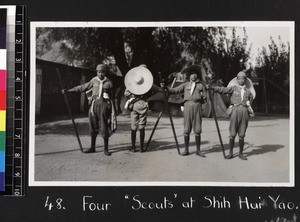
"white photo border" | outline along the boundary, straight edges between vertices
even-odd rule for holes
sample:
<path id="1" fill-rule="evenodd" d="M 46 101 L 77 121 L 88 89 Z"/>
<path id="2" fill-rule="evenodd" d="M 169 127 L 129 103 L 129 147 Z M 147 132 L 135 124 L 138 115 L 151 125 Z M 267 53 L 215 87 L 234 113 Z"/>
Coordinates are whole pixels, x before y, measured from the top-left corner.
<path id="1" fill-rule="evenodd" d="M 207 186 L 234 187 L 238 186 L 247 187 L 295 187 L 295 112 L 295 31 L 295 21 L 239 21 L 229 22 L 225 21 L 203 22 L 192 21 L 188 22 L 40 22 L 30 22 L 30 99 L 29 122 L 29 176 L 28 178 L 29 186 L 43 186 L 47 187 L 56 186 L 73 186 L 77 187 L 84 186 L 158 186 Z M 78 28 L 83 27 L 97 27 L 101 28 L 116 27 L 122 28 L 123 27 L 198 27 L 224 26 L 237 27 L 276 27 L 289 28 L 290 32 L 290 76 L 290 94 L 289 133 L 289 182 L 285 183 L 248 183 L 240 182 L 153 182 L 149 181 L 141 182 L 132 182 L 98 181 L 100 182 L 92 181 L 34 181 L 35 171 L 35 115 L 36 69 L 36 28 L 43 27 L 55 27 L 59 28 L 68 27 Z"/>

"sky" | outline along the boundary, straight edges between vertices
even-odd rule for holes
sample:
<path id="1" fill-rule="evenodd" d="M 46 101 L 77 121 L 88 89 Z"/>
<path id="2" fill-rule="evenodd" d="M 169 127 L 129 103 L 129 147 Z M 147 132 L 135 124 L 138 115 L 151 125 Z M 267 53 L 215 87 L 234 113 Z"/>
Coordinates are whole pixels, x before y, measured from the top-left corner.
<path id="1" fill-rule="evenodd" d="M 262 50 L 262 46 L 265 46 L 268 50 L 267 46 L 271 43 L 270 36 L 272 36 L 276 44 L 280 43 L 279 42 L 278 36 L 280 36 L 281 40 L 281 41 L 285 43 L 290 42 L 290 28 L 286 27 L 246 27 L 246 31 L 248 35 L 248 47 L 250 47 L 251 42 L 252 44 L 251 59 L 255 61 L 255 58 L 258 54 L 258 48 Z"/>

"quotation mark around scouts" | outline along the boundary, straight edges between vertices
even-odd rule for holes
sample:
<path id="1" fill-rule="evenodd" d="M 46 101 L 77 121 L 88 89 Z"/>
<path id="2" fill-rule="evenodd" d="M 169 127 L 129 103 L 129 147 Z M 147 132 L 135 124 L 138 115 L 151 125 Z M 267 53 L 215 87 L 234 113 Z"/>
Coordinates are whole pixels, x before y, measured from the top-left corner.
<path id="1" fill-rule="evenodd" d="M 170 209 L 174 207 L 173 201 L 172 201 L 166 197 L 161 198 L 163 199 L 152 201 L 148 201 L 142 200 L 141 196 L 139 195 L 135 195 L 131 198 L 129 198 L 129 195 L 125 195 L 125 199 L 129 199 L 133 201 L 132 206 L 131 204 L 131 209 L 136 210 L 145 209 L 143 210 L 161 209 Z"/>
<path id="2" fill-rule="evenodd" d="M 169 209 L 173 208 L 175 204 L 174 200 L 177 198 L 177 194 L 175 192 L 173 195 L 173 198 L 166 197 L 162 197 L 161 199 L 153 201 L 154 200 L 150 201 L 143 200 L 141 196 L 139 195 L 135 195 L 131 197 L 127 194 L 123 197 L 127 200 L 132 200 L 131 205 L 131 209 L 136 210 L 160 210 Z M 180 203 L 182 208 L 193 208 L 196 201 L 191 197 Z"/>

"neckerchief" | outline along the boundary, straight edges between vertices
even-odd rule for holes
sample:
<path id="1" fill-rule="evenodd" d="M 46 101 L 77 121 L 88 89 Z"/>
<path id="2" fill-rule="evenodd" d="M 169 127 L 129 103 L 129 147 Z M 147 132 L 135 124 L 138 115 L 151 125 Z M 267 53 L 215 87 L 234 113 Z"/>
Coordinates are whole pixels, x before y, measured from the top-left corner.
<path id="1" fill-rule="evenodd" d="M 191 92 L 191 96 L 192 95 L 194 91 L 196 86 L 196 82 L 192 82 Z"/>
<path id="2" fill-rule="evenodd" d="M 239 86 L 239 87 L 241 91 L 241 103 L 243 101 L 244 93 L 245 95 L 245 90 L 246 86 L 244 84 L 243 86 Z"/>
<path id="3" fill-rule="evenodd" d="M 100 98 L 102 94 L 103 88 L 103 82 L 107 80 L 107 79 L 105 76 L 103 80 L 101 80 L 97 75 L 97 78 L 96 78 L 99 82 L 99 86 L 98 97 Z"/>
<path id="4" fill-rule="evenodd" d="M 100 98 L 102 94 L 103 88 L 103 82 L 107 80 L 107 79 L 105 76 L 103 80 L 101 80 L 98 76 L 95 78 L 98 82 L 99 80 L 99 86 L 98 97 Z M 95 100 L 93 100 L 91 106 L 91 114 L 94 115 L 94 109 L 93 111 L 94 107 L 94 104 Z"/>

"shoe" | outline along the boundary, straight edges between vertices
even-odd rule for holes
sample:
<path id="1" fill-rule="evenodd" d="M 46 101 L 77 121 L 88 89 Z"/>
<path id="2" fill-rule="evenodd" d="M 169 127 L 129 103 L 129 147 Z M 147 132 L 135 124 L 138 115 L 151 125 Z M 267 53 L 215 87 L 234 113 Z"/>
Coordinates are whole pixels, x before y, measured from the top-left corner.
<path id="1" fill-rule="evenodd" d="M 234 138 L 230 138 L 229 145 L 229 151 L 230 149 L 229 154 L 224 158 L 228 159 L 232 159 L 233 157 L 233 152 L 234 142 Z"/>
<path id="2" fill-rule="evenodd" d="M 239 154 L 239 158 L 243 160 L 247 160 L 246 156 L 242 155 L 244 154 Z"/>
<path id="3" fill-rule="evenodd" d="M 136 139 L 136 130 L 131 130 L 131 144 L 132 144 L 130 148 L 129 147 L 129 151 L 134 152 L 135 152 L 135 147 L 136 149 L 135 145 Z"/>
<path id="4" fill-rule="evenodd" d="M 140 151 L 141 153 L 144 152 L 144 148 L 143 150 L 144 146 L 144 142 L 145 134 L 145 129 L 144 128 L 140 130 Z"/>
<path id="5" fill-rule="evenodd" d="M 111 156 L 111 154 L 108 150 L 108 139 L 110 138 L 106 137 L 104 139 L 104 154 L 107 156 Z"/>
<path id="6" fill-rule="evenodd" d="M 227 159 L 232 159 L 233 158 L 233 154 L 229 154 L 224 158 Z"/>
<path id="7" fill-rule="evenodd" d="M 200 151 L 201 140 L 201 136 L 199 135 L 195 135 L 196 148 L 197 150 L 196 151 L 196 155 L 200 156 L 201 157 L 206 157 L 204 153 Z"/>
<path id="8" fill-rule="evenodd" d="M 84 151 L 82 152 L 85 153 L 95 153 L 95 148 L 90 148 Z"/>
<path id="9" fill-rule="evenodd" d="M 244 138 L 240 138 L 239 141 L 239 150 L 240 148 L 239 153 L 239 158 L 243 160 L 247 160 L 246 156 L 243 154 L 244 142 Z"/>
<path id="10" fill-rule="evenodd" d="M 187 150 L 186 150 L 180 155 L 185 156 L 189 155 L 189 151 Z"/>
<path id="11" fill-rule="evenodd" d="M 189 139 L 190 139 L 189 135 L 184 135 L 185 147 L 185 151 L 180 155 L 185 156 L 189 155 Z"/>
<path id="12" fill-rule="evenodd" d="M 95 152 L 95 148 L 96 140 L 97 135 L 92 135 L 91 138 L 91 147 L 87 150 L 83 151 L 83 153 L 94 153 Z"/>

